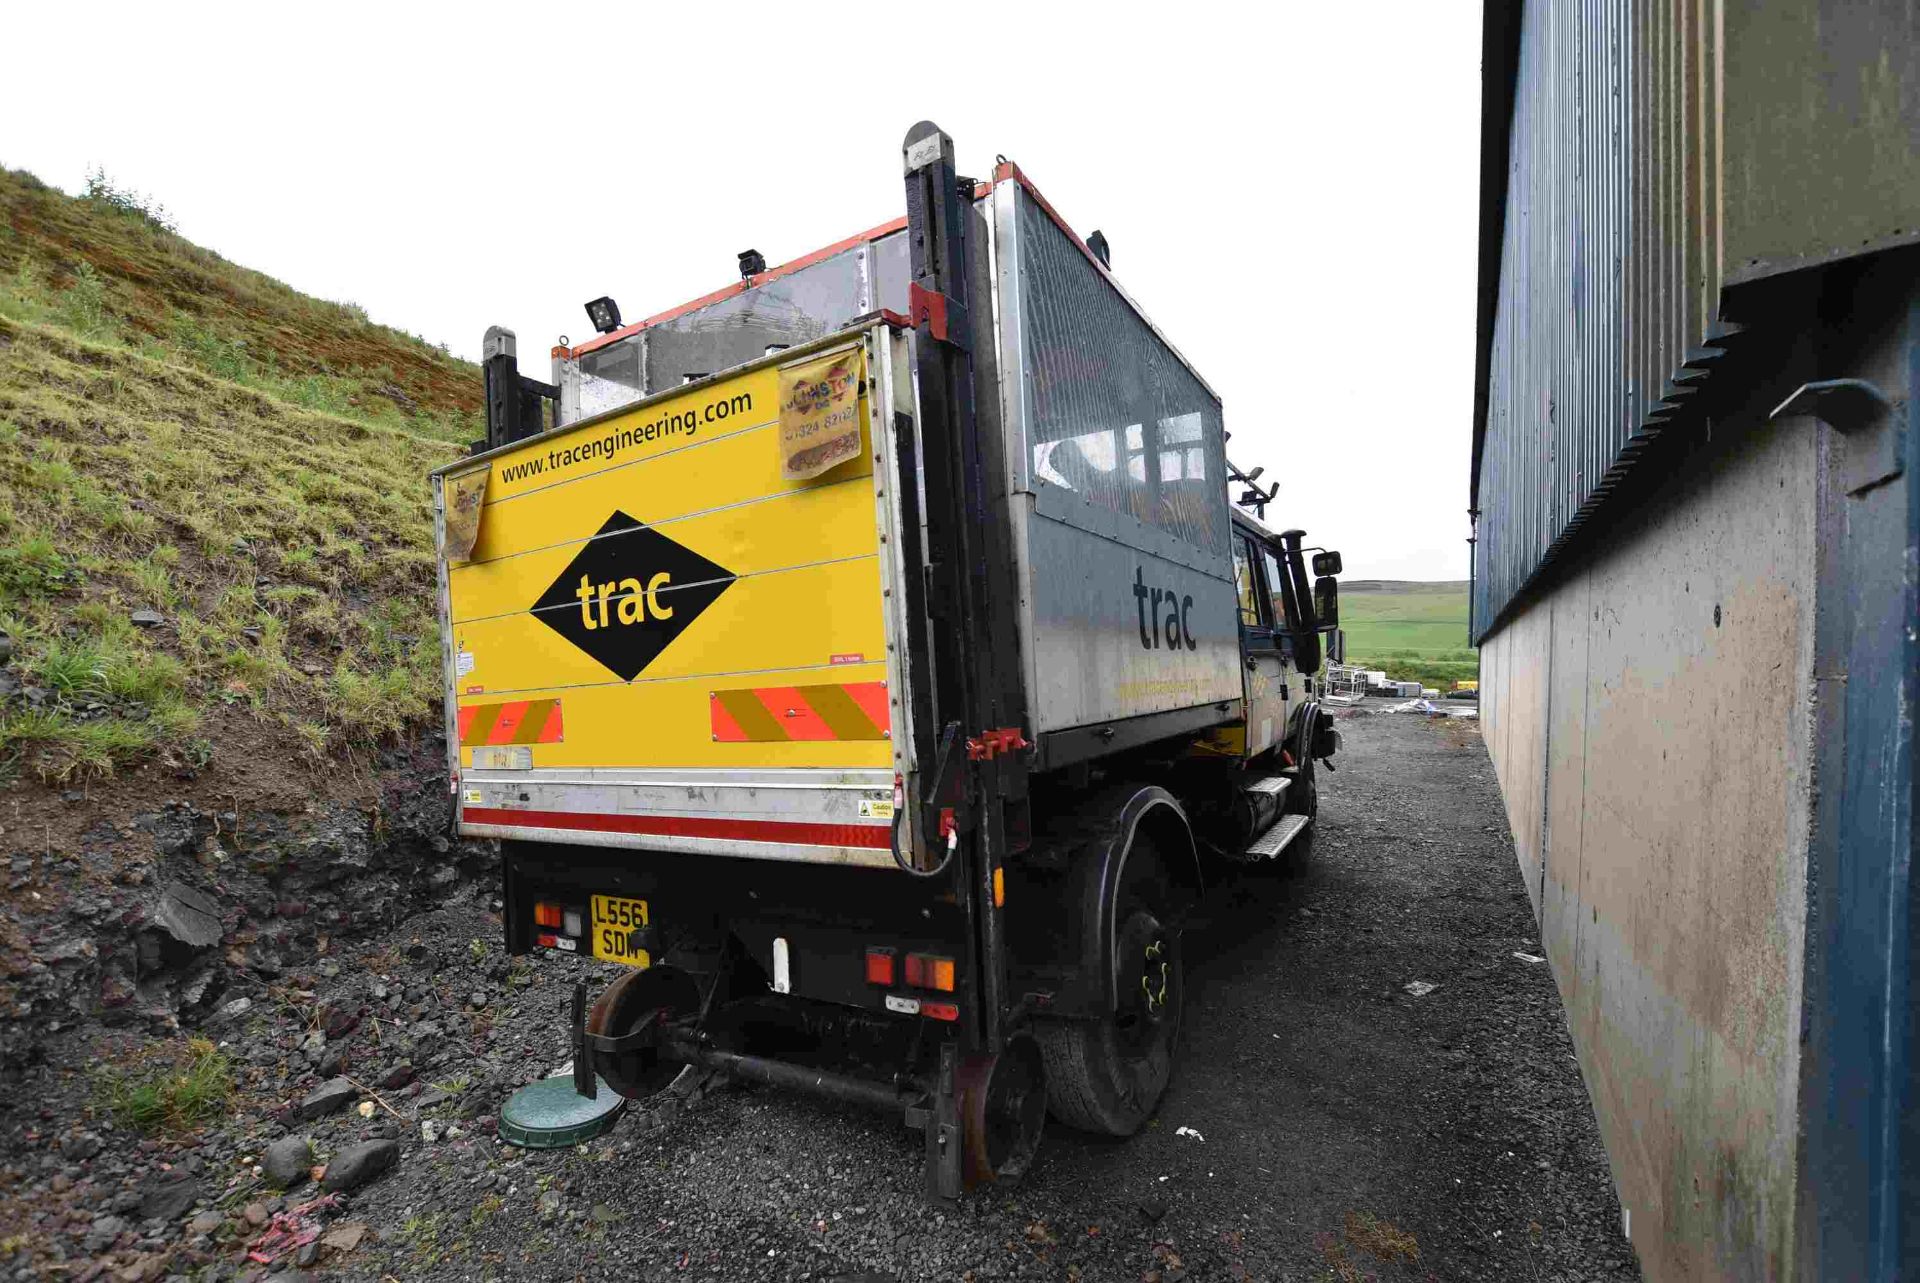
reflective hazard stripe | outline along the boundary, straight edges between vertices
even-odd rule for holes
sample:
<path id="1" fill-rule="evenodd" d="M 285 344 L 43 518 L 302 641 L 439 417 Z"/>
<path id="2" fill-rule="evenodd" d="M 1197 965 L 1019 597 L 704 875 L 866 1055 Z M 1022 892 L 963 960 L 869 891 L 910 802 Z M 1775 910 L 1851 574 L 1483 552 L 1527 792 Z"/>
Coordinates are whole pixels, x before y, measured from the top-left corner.
<path id="1" fill-rule="evenodd" d="M 563 728 L 560 699 L 514 701 L 496 704 L 465 706 L 458 709 L 458 732 L 461 745 L 517 745 L 561 742 Z"/>
<path id="2" fill-rule="evenodd" d="M 719 742 L 763 742 L 880 740 L 888 738 L 890 715 L 885 682 L 867 682 L 736 689 L 711 692 L 710 709 L 713 738 Z"/>

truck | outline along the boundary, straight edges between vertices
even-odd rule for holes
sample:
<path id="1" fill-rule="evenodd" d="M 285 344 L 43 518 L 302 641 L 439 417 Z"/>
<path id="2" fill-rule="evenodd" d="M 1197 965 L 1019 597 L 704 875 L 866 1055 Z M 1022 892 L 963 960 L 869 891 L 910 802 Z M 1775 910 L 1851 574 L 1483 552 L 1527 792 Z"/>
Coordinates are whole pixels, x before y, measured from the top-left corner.
<path id="1" fill-rule="evenodd" d="M 1330 768 L 1340 739 L 1317 696 L 1325 636 L 1337 627 L 1339 555 L 1262 518 L 1279 488 L 1229 465 L 1220 399 L 1115 281 L 1104 236 L 1076 234 L 1016 164 L 1000 159 L 988 181 L 959 177 L 947 134 L 921 121 L 902 144 L 906 215 L 779 267 L 743 252 L 737 284 L 630 324 L 609 296 L 587 305 L 597 335 L 553 348 L 551 382 L 520 374 L 512 332 L 486 335 L 487 440 L 433 475 L 449 772 L 460 834 L 501 842 L 505 946 L 512 953 L 596 958 L 614 979 L 574 987 L 569 1032 L 576 1089 L 644 1099 L 690 1067 L 876 1107 L 924 1134 L 926 1190 L 938 1200 L 1025 1172 L 1049 1114 L 1075 1128 L 1124 1137 L 1148 1119 L 1170 1076 L 1184 1005 L 1183 929 L 1209 885 L 1297 860 L 1314 836 L 1317 768 Z"/>

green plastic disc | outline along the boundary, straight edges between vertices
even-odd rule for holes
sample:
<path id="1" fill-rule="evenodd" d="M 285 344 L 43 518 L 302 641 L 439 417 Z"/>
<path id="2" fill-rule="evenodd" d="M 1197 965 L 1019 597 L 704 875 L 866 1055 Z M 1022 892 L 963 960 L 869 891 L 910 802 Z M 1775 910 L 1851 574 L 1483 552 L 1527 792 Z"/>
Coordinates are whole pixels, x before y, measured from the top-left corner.
<path id="1" fill-rule="evenodd" d="M 531 1149 L 561 1148 L 578 1144 L 606 1132 L 616 1120 L 627 1102 L 596 1075 L 596 1094 L 591 1100 L 576 1093 L 571 1074 L 539 1080 L 513 1093 L 501 1107 L 498 1135 L 505 1142 Z"/>

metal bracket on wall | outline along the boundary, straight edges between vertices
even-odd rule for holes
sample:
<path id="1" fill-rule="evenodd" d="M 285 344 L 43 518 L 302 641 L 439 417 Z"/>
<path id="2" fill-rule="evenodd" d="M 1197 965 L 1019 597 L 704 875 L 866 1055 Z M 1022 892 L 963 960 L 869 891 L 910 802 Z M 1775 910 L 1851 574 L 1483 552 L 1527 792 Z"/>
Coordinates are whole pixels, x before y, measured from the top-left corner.
<path id="1" fill-rule="evenodd" d="M 1895 403 L 1875 383 L 1860 379 L 1843 378 L 1805 383 L 1770 413 L 1770 421 L 1791 415 L 1808 415 L 1828 424 L 1840 434 L 1845 444 L 1840 471 L 1843 491 L 1853 495 L 1900 475 L 1903 470 L 1904 427 L 1900 416 L 1894 415 Z"/>

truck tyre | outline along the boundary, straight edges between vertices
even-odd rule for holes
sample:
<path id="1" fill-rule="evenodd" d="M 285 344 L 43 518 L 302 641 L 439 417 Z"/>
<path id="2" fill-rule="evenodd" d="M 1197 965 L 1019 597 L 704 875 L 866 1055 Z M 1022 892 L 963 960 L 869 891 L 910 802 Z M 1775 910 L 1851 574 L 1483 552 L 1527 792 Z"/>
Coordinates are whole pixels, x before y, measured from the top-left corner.
<path id="1" fill-rule="evenodd" d="M 1145 835 L 1136 835 L 1118 898 L 1114 957 L 1118 998 L 1117 1010 L 1096 1021 L 1040 1021 L 1034 1026 L 1045 1063 L 1048 1109 L 1059 1121 L 1083 1131 L 1116 1136 L 1132 1135 L 1150 1115 L 1168 1081 L 1183 1007 L 1183 967 L 1180 936 L 1165 925 L 1172 917 L 1173 896 L 1162 861 Z"/>

